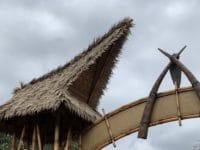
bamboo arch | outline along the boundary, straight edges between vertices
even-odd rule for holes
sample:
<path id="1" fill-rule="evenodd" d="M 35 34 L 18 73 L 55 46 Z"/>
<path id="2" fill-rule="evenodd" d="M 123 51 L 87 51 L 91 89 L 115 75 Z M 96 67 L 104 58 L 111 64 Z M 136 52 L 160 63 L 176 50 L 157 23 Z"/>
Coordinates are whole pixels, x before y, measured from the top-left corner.
<path id="1" fill-rule="evenodd" d="M 147 103 L 148 97 L 146 97 L 131 103 L 123 106 L 105 115 L 109 124 L 110 130 L 112 133 L 112 138 L 109 133 L 106 122 L 105 117 L 97 121 L 93 126 L 88 129 L 82 134 L 81 145 L 81 150 L 97 150 L 102 148 L 116 140 L 117 140 L 130 134 L 139 131 L 140 124 L 142 116 L 145 106 Z M 176 95 L 176 91 L 174 90 L 166 92 L 157 94 L 156 102 L 153 110 L 152 115 L 149 126 L 152 126 L 173 121 L 179 120 L 179 116 L 177 114 Z M 179 88 L 178 91 L 180 102 L 180 116 L 182 120 L 185 119 L 200 117 L 200 106 L 199 99 L 193 87 L 188 87 L 186 88 Z"/>

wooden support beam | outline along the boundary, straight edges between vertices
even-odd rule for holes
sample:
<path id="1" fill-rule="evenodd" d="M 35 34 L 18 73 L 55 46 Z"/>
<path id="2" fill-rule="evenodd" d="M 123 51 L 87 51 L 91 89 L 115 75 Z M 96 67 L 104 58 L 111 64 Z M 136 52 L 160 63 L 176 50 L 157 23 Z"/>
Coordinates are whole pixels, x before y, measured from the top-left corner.
<path id="1" fill-rule="evenodd" d="M 78 146 L 79 144 L 79 150 L 83 149 L 82 148 L 82 135 L 80 133 L 79 137 L 79 141 Z"/>
<path id="2" fill-rule="evenodd" d="M 114 149 L 116 147 L 115 140 L 113 136 L 112 131 L 110 125 L 110 124 L 107 117 L 104 109 L 102 109 L 102 110 L 106 124 L 109 135 L 112 142 Z"/>
<path id="3" fill-rule="evenodd" d="M 175 84 L 175 90 L 176 100 L 177 108 L 177 112 L 179 124 L 179 126 L 182 126 L 181 119 L 181 114 L 180 105 L 180 101 L 178 93 L 178 87 L 176 81 Z"/>
<path id="4" fill-rule="evenodd" d="M 59 142 L 59 138 L 60 134 L 59 135 L 60 129 L 60 118 L 58 114 L 57 113 L 55 124 L 55 128 L 54 141 L 54 150 L 59 150 L 59 146 L 60 146 Z"/>
<path id="5" fill-rule="evenodd" d="M 38 124 L 36 126 L 37 134 L 38 146 L 39 150 L 43 150 L 41 149 L 43 148 L 41 139 L 40 130 Z"/>
<path id="6" fill-rule="evenodd" d="M 21 150 L 22 145 L 25 131 L 25 125 L 22 130 L 19 142 L 18 147 L 18 149 L 16 150 Z"/>
<path id="7" fill-rule="evenodd" d="M 16 142 L 16 137 L 15 132 L 12 137 L 11 148 L 11 150 L 15 150 Z"/>
<path id="8" fill-rule="evenodd" d="M 71 141 L 71 129 L 70 127 L 67 134 L 67 138 L 66 143 L 64 149 L 65 150 L 69 150 Z"/>
<path id="9" fill-rule="evenodd" d="M 144 109 L 143 115 L 140 123 L 140 128 L 138 134 L 138 138 L 141 138 L 146 139 L 147 137 L 148 131 L 148 127 L 150 123 L 151 119 L 152 112 L 154 107 L 154 103 L 155 103 L 157 92 L 162 81 L 164 77 L 169 69 L 171 65 L 171 63 L 169 63 L 164 69 L 154 84 L 149 95 L 148 100 L 147 98 L 147 103 Z"/>
<path id="10" fill-rule="evenodd" d="M 36 144 L 36 130 L 34 125 L 34 127 L 32 137 L 32 150 L 35 150 Z"/>
<path id="11" fill-rule="evenodd" d="M 106 68 L 106 64 L 109 62 L 109 58 L 110 58 L 112 54 L 113 48 L 111 48 L 111 49 L 106 56 L 106 57 L 103 63 L 98 65 L 96 68 L 96 69 L 93 79 L 91 88 L 89 94 L 90 92 L 87 102 L 87 105 L 88 103 L 91 107 L 91 104 L 90 104 L 92 100 L 95 95 L 94 95 L 100 81 L 104 73 Z"/>

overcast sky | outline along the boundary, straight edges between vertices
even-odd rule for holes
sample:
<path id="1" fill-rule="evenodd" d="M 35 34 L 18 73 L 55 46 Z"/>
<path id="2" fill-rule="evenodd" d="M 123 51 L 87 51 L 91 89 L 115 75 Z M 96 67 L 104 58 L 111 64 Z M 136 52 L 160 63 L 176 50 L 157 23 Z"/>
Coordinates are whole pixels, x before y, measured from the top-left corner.
<path id="1" fill-rule="evenodd" d="M 196 0 L 150 0 L 85 0 L 41 0 L 37 1 L 33 0 L 0 0 L 0 101 L 1 104 L 8 100 L 11 96 L 14 87 L 18 86 L 21 81 L 26 82 L 47 72 L 68 61 L 84 49 L 92 42 L 94 38 L 104 33 L 115 23 L 121 19 L 128 16 L 134 19 L 135 26 L 128 40 L 123 48 L 123 52 L 108 86 L 105 96 L 102 97 L 99 109 L 104 108 L 108 112 L 122 105 L 148 95 L 151 88 L 158 75 L 169 60 L 157 51 L 158 47 L 166 49 L 171 53 L 176 52 L 185 45 L 188 46 L 181 58 L 182 62 L 200 79 L 200 61 L 199 57 L 200 51 L 200 1 Z M 179 128 L 177 122 L 170 123 L 150 128 L 150 132 L 148 140 L 138 140 L 135 134 L 118 141 L 116 149 L 121 150 L 185 150 L 190 150 L 197 143 L 200 138 L 200 119 L 190 119 L 183 122 L 183 127 Z M 174 88 L 168 75 L 164 81 L 160 90 L 161 91 Z M 183 86 L 190 85 L 184 77 L 182 84 Z M 108 146 L 105 150 L 113 150 L 112 146 Z"/>

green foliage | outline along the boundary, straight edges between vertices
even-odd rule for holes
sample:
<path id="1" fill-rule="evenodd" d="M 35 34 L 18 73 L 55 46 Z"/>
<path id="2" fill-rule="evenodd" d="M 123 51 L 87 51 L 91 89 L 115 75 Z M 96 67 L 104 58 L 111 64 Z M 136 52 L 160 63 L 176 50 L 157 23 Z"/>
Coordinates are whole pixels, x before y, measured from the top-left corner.
<path id="1" fill-rule="evenodd" d="M 0 133 L 0 150 L 6 150 L 10 149 L 11 137 L 11 136 L 6 134 Z"/>

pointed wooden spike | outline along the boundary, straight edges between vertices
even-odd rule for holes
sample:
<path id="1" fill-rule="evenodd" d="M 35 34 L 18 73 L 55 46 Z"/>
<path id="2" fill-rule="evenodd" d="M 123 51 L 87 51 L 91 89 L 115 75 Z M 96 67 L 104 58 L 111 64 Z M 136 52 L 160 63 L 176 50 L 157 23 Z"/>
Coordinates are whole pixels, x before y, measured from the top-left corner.
<path id="1" fill-rule="evenodd" d="M 179 57 L 183 51 L 184 51 L 187 46 L 185 45 L 177 54 Z"/>
<path id="2" fill-rule="evenodd" d="M 163 50 L 159 48 L 158 49 L 159 51 L 169 58 L 170 58 L 171 55 Z"/>

